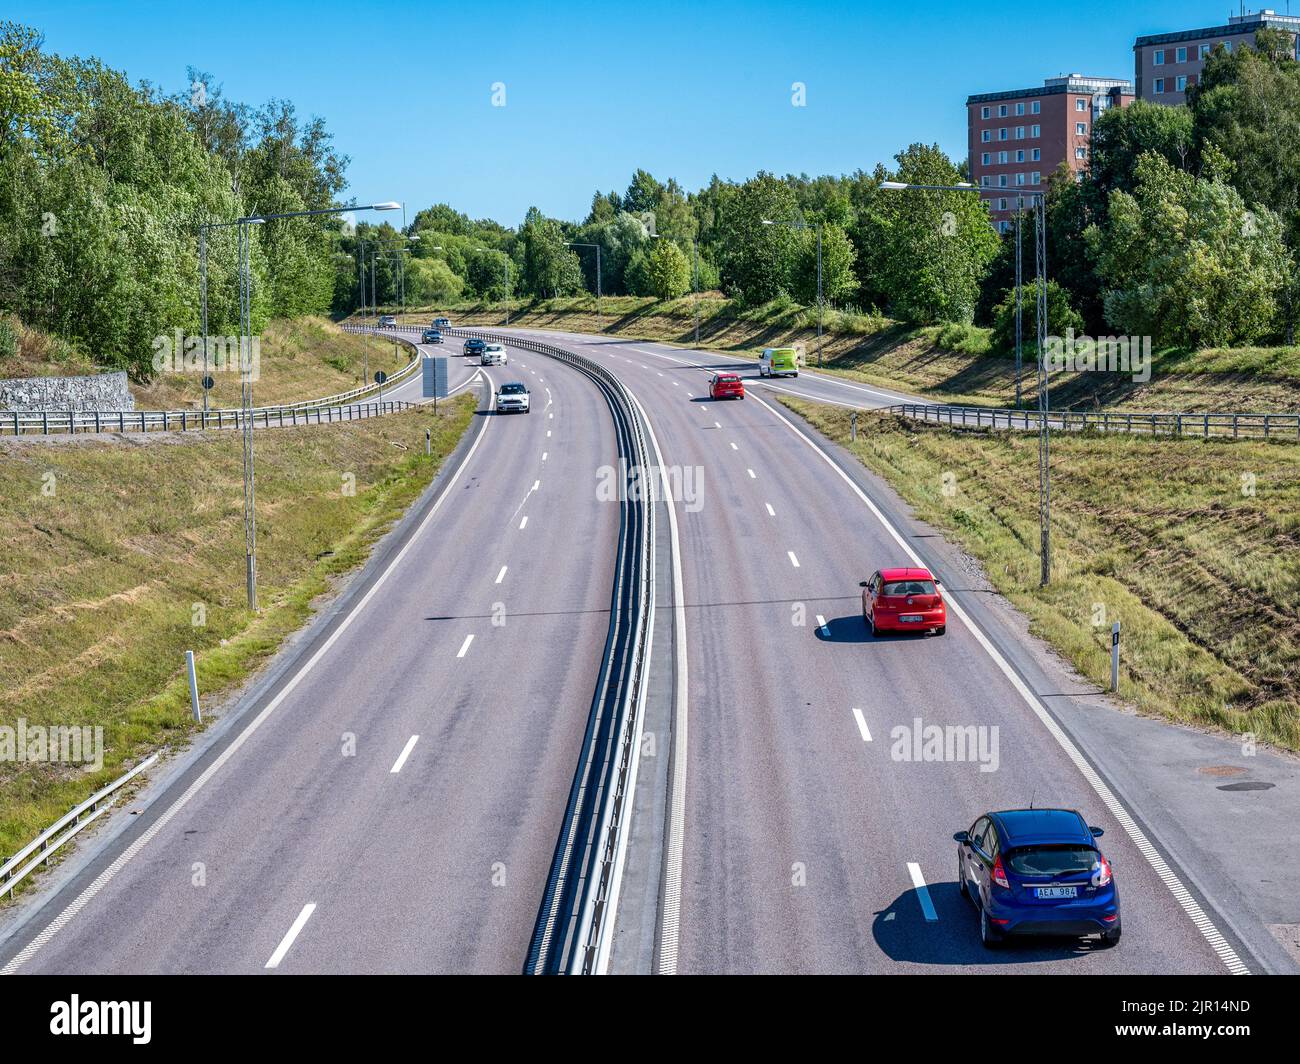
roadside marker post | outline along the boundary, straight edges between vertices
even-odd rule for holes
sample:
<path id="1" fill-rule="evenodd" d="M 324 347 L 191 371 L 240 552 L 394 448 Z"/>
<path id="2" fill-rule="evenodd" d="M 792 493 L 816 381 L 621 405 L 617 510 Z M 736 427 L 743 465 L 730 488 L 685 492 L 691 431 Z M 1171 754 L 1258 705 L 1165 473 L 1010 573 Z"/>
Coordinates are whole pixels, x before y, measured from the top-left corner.
<path id="1" fill-rule="evenodd" d="M 193 717 L 196 723 L 202 722 L 198 692 L 194 654 L 192 650 L 186 650 L 185 655 Z"/>
<path id="2" fill-rule="evenodd" d="M 1112 630 L 1111 661 L 1111 691 L 1118 693 L 1119 677 L 1120 631 L 1120 621 L 1115 621 Z"/>
<path id="3" fill-rule="evenodd" d="M 857 411 L 853 411 L 850 416 L 851 438 L 852 441 L 856 441 L 857 437 L 858 416 Z"/>
<path id="4" fill-rule="evenodd" d="M 426 456 L 431 456 L 431 430 L 426 429 Z M 435 413 L 436 411 L 436 399 L 435 401 Z"/>

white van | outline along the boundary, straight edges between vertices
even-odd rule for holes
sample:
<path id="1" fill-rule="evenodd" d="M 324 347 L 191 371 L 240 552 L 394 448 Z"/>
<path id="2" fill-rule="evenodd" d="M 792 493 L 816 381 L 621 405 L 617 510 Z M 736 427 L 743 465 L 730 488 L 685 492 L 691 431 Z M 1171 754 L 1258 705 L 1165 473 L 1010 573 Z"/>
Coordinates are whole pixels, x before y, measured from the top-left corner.
<path id="1" fill-rule="evenodd" d="M 508 357 L 503 345 L 495 343 L 489 343 L 485 348 L 481 357 L 481 365 L 487 366 L 494 365 L 504 365 L 508 364 Z"/>

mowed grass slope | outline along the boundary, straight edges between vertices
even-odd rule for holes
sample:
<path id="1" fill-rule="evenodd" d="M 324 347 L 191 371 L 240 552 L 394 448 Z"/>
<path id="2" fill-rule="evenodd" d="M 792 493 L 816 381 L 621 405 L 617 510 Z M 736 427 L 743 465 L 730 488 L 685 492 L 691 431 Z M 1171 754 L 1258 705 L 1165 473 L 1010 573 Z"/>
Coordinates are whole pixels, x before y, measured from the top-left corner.
<path id="1" fill-rule="evenodd" d="M 410 348 L 377 338 L 346 332 L 324 318 L 308 318 L 272 321 L 260 336 L 260 362 L 258 376 L 253 386 L 253 404 L 260 406 L 286 404 L 325 397 L 358 387 L 380 370 L 391 376 L 410 361 Z M 198 409 L 202 407 L 202 370 L 158 373 L 149 383 L 131 385 L 137 409 Z M 208 401 L 212 407 L 231 408 L 241 404 L 241 382 L 237 364 L 223 371 L 212 370 L 214 385 Z"/>
<path id="2" fill-rule="evenodd" d="M 1005 407 L 1014 404 L 1016 373 L 1013 354 L 992 350 L 989 329 L 963 325 L 909 327 L 876 315 L 826 309 L 820 370 L 872 385 L 893 388 L 941 402 Z M 1300 346 L 1189 351 L 1154 350 L 1151 380 L 1135 382 L 1129 374 L 1059 373 L 1051 378 L 1054 407 L 1135 411 L 1300 412 Z M 694 345 L 694 304 L 690 295 L 671 302 L 639 297 L 605 297 L 602 317 L 598 317 L 593 296 L 566 297 L 511 305 L 512 326 L 595 333 L 601 330 L 623 337 L 685 345 Z M 712 292 L 700 297 L 700 347 L 750 360 L 766 346 L 802 346 L 808 367 L 817 368 L 816 310 L 782 300 L 754 308 L 742 308 Z M 445 311 L 456 325 L 495 326 L 504 323 L 501 305 L 464 302 Z M 1035 395 L 1035 354 L 1031 336 L 1023 354 L 1022 391 L 1029 400 Z M 408 313 L 404 322 L 427 325 L 442 309 Z"/>
<path id="3" fill-rule="evenodd" d="M 1053 580 L 1047 590 L 1039 587 L 1036 435 L 953 431 L 907 423 L 887 415 L 859 419 L 859 439 L 850 443 L 848 410 L 797 400 L 782 400 L 892 484 L 926 522 L 938 527 L 981 563 L 994 587 L 1030 619 L 1032 629 L 1099 687 L 1109 684 L 1110 626 L 1117 619 L 1124 629 L 1120 692 L 1144 713 L 1255 736 L 1291 750 L 1300 750 L 1300 457 L 1295 444 L 1151 439 L 1116 434 L 1052 436 Z"/>
<path id="4" fill-rule="evenodd" d="M 150 437 L 147 442 L 87 438 L 55 444 L 0 441 L 0 526 L 6 541 L 0 571 L 0 724 L 103 727 L 106 753 L 103 770 L 92 774 L 75 765 L 0 762 L 0 855 L 12 853 L 89 793 L 162 744 L 184 742 L 192 729 L 183 661 L 186 648 L 197 654 L 200 689 L 208 705 L 243 681 L 310 617 L 312 600 L 330 587 L 332 578 L 360 564 L 375 541 L 427 485 L 472 420 L 476 399 L 466 394 L 432 412 L 427 408 L 349 424 L 258 432 L 256 443 L 260 614 L 246 609 L 241 440 L 235 432 Z M 432 430 L 433 458 L 424 455 L 426 428 Z"/>

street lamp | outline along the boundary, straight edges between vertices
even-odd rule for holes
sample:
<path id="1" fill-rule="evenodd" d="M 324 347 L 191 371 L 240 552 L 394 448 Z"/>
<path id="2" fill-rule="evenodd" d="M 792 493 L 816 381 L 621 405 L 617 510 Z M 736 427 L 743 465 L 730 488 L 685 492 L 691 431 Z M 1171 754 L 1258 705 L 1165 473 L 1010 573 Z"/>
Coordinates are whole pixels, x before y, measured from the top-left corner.
<path id="1" fill-rule="evenodd" d="M 199 250 L 200 280 L 201 324 L 203 359 L 203 376 L 206 381 L 208 374 L 208 306 L 207 283 L 207 233 L 211 229 L 234 227 L 241 223 L 237 222 L 217 222 L 201 223 L 198 227 L 200 237 Z M 205 424 L 209 405 L 208 389 L 203 387 L 203 408 Z"/>
<path id="2" fill-rule="evenodd" d="M 251 330 L 251 312 L 252 284 L 249 257 L 252 226 L 275 220 L 338 214 L 362 210 L 400 210 L 400 203 L 388 201 L 370 205 L 342 207 L 249 216 L 236 220 L 239 236 L 241 385 L 243 442 L 244 501 L 246 546 L 246 581 L 249 610 L 257 610 L 256 581 L 256 536 L 254 454 L 252 417 Z"/>
<path id="3" fill-rule="evenodd" d="M 818 320 L 817 327 L 817 363 L 820 368 L 822 364 L 823 301 L 822 292 L 822 233 L 823 223 L 818 222 L 816 226 L 816 259 Z M 801 222 L 781 221 L 777 222 L 763 218 L 762 225 L 783 225 L 793 229 L 807 230 L 813 227 Z"/>
<path id="4" fill-rule="evenodd" d="M 602 294 L 601 283 L 601 246 L 596 244 L 573 242 L 566 242 L 564 246 L 594 248 L 596 252 L 596 288 L 598 323 L 599 331 L 603 333 L 603 317 L 601 311 L 601 298 Z"/>
<path id="5" fill-rule="evenodd" d="M 1047 313 L 1045 192 L 1015 190 L 1018 201 L 1017 222 L 1018 233 L 1025 200 L 1029 199 L 1033 204 L 1035 215 L 1035 253 L 1037 292 L 1037 354 L 1039 438 L 1040 584 L 1045 587 L 1050 583 L 1050 476 L 1049 453 L 1049 379 L 1046 359 Z M 888 191 L 912 191 L 917 190 L 971 192 L 980 193 L 981 189 L 969 182 L 952 185 L 918 185 L 886 180 L 880 187 Z M 1022 283 L 1018 237 L 1017 270 L 1017 347 L 1019 356 L 1019 342 Z"/>

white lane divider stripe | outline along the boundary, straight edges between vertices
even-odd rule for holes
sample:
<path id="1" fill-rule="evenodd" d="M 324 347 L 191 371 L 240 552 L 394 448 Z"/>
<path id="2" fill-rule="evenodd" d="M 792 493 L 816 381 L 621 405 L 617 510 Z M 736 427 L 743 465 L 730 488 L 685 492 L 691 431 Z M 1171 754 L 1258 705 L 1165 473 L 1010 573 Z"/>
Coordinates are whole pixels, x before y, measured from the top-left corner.
<path id="1" fill-rule="evenodd" d="M 776 514 L 774 509 L 770 503 L 765 503 L 766 507 L 769 514 L 769 516 L 775 517 Z"/>
<path id="2" fill-rule="evenodd" d="M 526 527 L 528 521 L 528 517 L 529 516 L 525 515 L 520 522 L 519 529 L 522 530 Z"/>
<path id="3" fill-rule="evenodd" d="M 298 936 L 316 909 L 316 903 L 308 903 L 304 907 L 265 965 L 265 969 L 277 969 Z"/>
<path id="4" fill-rule="evenodd" d="M 859 708 L 853 706 L 852 711 L 863 741 L 868 742 L 872 741 L 868 725 L 862 712 Z"/>
<path id="5" fill-rule="evenodd" d="M 730 445 L 733 450 L 737 450 L 738 452 L 738 447 L 736 443 L 731 441 Z"/>
<path id="6" fill-rule="evenodd" d="M 419 739 L 419 734 L 411 736 L 390 770 L 390 774 L 396 774 L 400 772 L 405 763 Z"/>
<path id="7" fill-rule="evenodd" d="M 788 551 L 788 556 L 794 568 L 799 568 L 800 566 L 797 557 L 793 551 Z"/>
<path id="8" fill-rule="evenodd" d="M 746 470 L 748 474 L 751 479 L 756 479 L 756 474 L 751 468 Z"/>
<path id="9" fill-rule="evenodd" d="M 494 582 L 496 584 L 501 584 L 508 570 L 508 566 L 503 565 L 500 569 Z"/>
<path id="10" fill-rule="evenodd" d="M 474 639 L 474 634 L 471 633 L 467 635 L 460 649 L 456 655 L 458 659 L 464 657 Z"/>
<path id="11" fill-rule="evenodd" d="M 923 913 L 927 922 L 934 922 L 938 920 L 938 915 L 933 903 L 927 886 L 918 863 L 908 862 L 907 866 Z"/>

